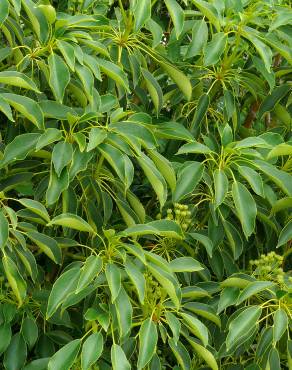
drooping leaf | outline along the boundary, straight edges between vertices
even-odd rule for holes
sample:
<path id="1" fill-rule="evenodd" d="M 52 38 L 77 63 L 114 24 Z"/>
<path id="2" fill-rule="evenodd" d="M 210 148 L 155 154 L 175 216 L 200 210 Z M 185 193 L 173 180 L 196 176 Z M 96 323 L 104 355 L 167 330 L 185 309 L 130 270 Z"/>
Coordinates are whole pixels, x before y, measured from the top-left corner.
<path id="1" fill-rule="evenodd" d="M 149 319 L 144 320 L 140 328 L 139 335 L 139 353 L 137 367 L 138 369 L 142 369 L 149 363 L 155 352 L 156 347 L 158 338 L 157 330 L 156 326 L 152 320 L 153 319 L 147 318 Z"/>
<path id="2" fill-rule="evenodd" d="M 117 344 L 113 344 L 111 348 L 111 361 L 113 369 L 114 370 L 130 370 L 131 368 L 129 361 L 128 361 L 124 352 L 122 348 Z"/>
<path id="3" fill-rule="evenodd" d="M 184 23 L 184 12 L 183 10 L 176 0 L 164 0 L 165 4 L 167 8 L 175 28 L 176 38 L 178 39 L 183 29 Z"/>
<path id="4" fill-rule="evenodd" d="M 39 92 L 39 91 L 35 83 L 28 77 L 23 73 L 15 71 L 4 71 L 0 72 L 0 83 L 6 84 L 23 88 L 37 92 Z"/>
<path id="5" fill-rule="evenodd" d="M 46 317 L 50 318 L 56 311 L 65 300 L 70 293 L 76 290 L 80 274 L 79 268 L 72 268 L 67 271 L 60 276 L 55 282 L 50 293 L 48 301 Z"/>
<path id="6" fill-rule="evenodd" d="M 255 326 L 261 314 L 262 310 L 260 306 L 251 306 L 246 308 L 230 323 L 229 327 L 229 331 L 226 339 L 226 343 L 227 349 L 234 345 L 237 342 L 245 335 L 249 332 L 251 328 Z"/>
<path id="7" fill-rule="evenodd" d="M 255 221 L 257 212 L 257 208 L 254 199 L 244 185 L 237 181 L 232 184 L 232 194 L 235 207 L 237 214 L 242 225 L 243 231 L 247 239 L 253 232 L 255 227 Z"/>
<path id="8" fill-rule="evenodd" d="M 2 259 L 3 267 L 10 286 L 13 292 L 17 299 L 19 307 L 20 306 L 21 306 L 26 296 L 26 290 L 27 286 L 25 281 L 20 273 L 18 268 L 14 262 L 11 258 L 5 255 L 4 255 Z"/>
<path id="9" fill-rule="evenodd" d="M 62 103 L 66 88 L 69 83 L 70 79 L 70 73 L 66 65 L 61 57 L 56 54 L 52 53 L 48 58 L 49 72 L 50 70 L 49 83 L 51 88 L 56 99 L 60 103 Z"/>
<path id="10" fill-rule="evenodd" d="M 204 168 L 202 164 L 198 162 L 193 162 L 183 167 L 183 169 L 179 172 L 177 181 L 176 188 L 173 194 L 173 201 L 176 202 L 191 194 L 195 189 L 202 177 Z"/>
<path id="11" fill-rule="evenodd" d="M 79 339 L 75 339 L 64 346 L 58 351 L 53 355 L 48 364 L 48 370 L 65 370 L 70 369 L 74 362 L 77 356 L 81 346 L 81 340 Z"/>
<path id="12" fill-rule="evenodd" d="M 90 233 L 94 233 L 93 229 L 85 220 L 78 216 L 74 214 L 68 213 L 64 213 L 55 217 L 49 222 L 48 226 L 57 225 L 71 228 L 80 231 L 82 231 Z"/>
<path id="13" fill-rule="evenodd" d="M 8 103 L 16 110 L 20 113 L 39 128 L 39 129 L 43 129 L 44 127 L 44 120 L 43 113 L 38 103 L 32 99 L 28 97 L 20 95 L 9 93 L 3 93 L 2 96 L 5 100 Z"/>
<path id="14" fill-rule="evenodd" d="M 99 331 L 98 333 L 94 333 L 89 336 L 85 341 L 82 346 L 81 361 L 82 370 L 86 370 L 88 369 L 98 360 L 102 353 L 103 349 L 104 342 L 102 334 Z"/>

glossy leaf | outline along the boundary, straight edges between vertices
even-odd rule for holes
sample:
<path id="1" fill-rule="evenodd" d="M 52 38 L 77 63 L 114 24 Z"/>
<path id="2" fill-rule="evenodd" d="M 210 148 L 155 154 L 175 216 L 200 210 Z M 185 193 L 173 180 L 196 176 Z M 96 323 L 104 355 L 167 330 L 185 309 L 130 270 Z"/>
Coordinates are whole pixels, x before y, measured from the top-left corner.
<path id="1" fill-rule="evenodd" d="M 77 339 L 70 342 L 63 347 L 53 355 L 48 364 L 48 370 L 66 370 L 70 368 L 73 364 L 77 356 L 80 349 L 81 343 L 81 339 Z"/>
<path id="2" fill-rule="evenodd" d="M 158 337 L 156 325 L 154 323 L 149 317 L 148 319 L 144 320 L 141 326 L 139 333 L 139 354 L 138 359 L 137 368 L 140 369 L 144 368 L 150 361 L 154 354 L 157 343 Z"/>

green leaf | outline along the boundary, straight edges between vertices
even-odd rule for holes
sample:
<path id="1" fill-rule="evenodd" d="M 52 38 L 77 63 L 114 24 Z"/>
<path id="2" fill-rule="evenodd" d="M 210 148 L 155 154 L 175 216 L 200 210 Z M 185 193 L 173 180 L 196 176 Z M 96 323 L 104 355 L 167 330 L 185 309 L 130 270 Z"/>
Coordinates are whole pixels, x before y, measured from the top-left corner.
<path id="1" fill-rule="evenodd" d="M 94 149 L 105 140 L 107 136 L 107 132 L 106 131 L 99 128 L 94 127 L 90 129 L 89 136 L 89 141 L 87 147 L 87 152 L 88 152 Z"/>
<path id="2" fill-rule="evenodd" d="M 203 175 L 204 167 L 201 163 L 197 162 L 191 162 L 185 166 L 179 171 L 178 176 L 176 188 L 173 194 L 173 201 L 178 202 L 182 199 L 189 195 L 193 192 L 200 181 Z"/>
<path id="3" fill-rule="evenodd" d="M 169 264 L 172 271 L 175 272 L 193 272 L 203 270 L 203 268 L 201 264 L 196 260 L 191 257 L 178 257 L 177 259 L 171 260 Z"/>
<path id="4" fill-rule="evenodd" d="M 288 156 L 292 155 L 292 145 L 290 144 L 283 143 L 274 147 L 269 153 L 267 157 L 267 159 L 270 159 L 279 156 L 290 155 Z"/>
<path id="5" fill-rule="evenodd" d="M 181 296 L 181 292 L 180 287 L 177 280 L 172 273 L 171 273 L 157 265 L 156 264 L 149 261 L 147 265 L 150 271 L 158 282 L 160 283 L 167 293 L 177 309 L 180 307 Z"/>
<path id="6" fill-rule="evenodd" d="M 30 318 L 31 317 L 27 317 L 23 320 L 21 328 L 21 332 L 25 341 L 30 349 L 34 346 L 38 338 L 38 327 L 34 319 Z"/>
<path id="7" fill-rule="evenodd" d="M 113 370 L 131 370 L 131 366 L 128 360 L 127 359 L 125 354 L 123 350 L 119 345 L 115 344 L 113 344 L 111 348 L 111 363 Z"/>
<path id="8" fill-rule="evenodd" d="M 0 72 L 0 83 L 19 87 L 23 88 L 37 92 L 39 92 L 39 91 L 36 85 L 31 79 L 21 72 L 13 71 L 7 70 L 9 71 L 4 71 Z"/>
<path id="9" fill-rule="evenodd" d="M 184 12 L 180 5 L 178 4 L 176 0 L 164 0 L 164 2 L 168 10 L 170 16 L 174 25 L 175 32 L 176 34 L 176 38 L 178 39 L 183 29 L 184 23 Z"/>
<path id="10" fill-rule="evenodd" d="M 149 234 L 152 235 L 157 235 L 177 239 L 182 239 L 183 237 L 182 231 L 180 226 L 174 221 L 170 220 L 159 220 L 155 221 L 149 222 L 145 224 L 137 224 L 133 226 L 128 228 L 121 233 L 121 235 L 130 236 L 140 236 Z"/>
<path id="11" fill-rule="evenodd" d="M 5 99 L 4 100 L 0 94 L 0 111 L 5 114 L 8 119 L 13 122 L 15 122 L 15 120 L 14 120 L 10 106 Z"/>
<path id="12" fill-rule="evenodd" d="M 158 60 L 158 62 L 160 65 L 170 77 L 177 85 L 179 88 L 183 93 L 185 97 L 188 101 L 191 99 L 192 95 L 192 86 L 188 77 L 183 73 L 172 65 L 168 63 Z"/>
<path id="13" fill-rule="evenodd" d="M 25 198 L 21 198 L 23 199 L 19 199 L 18 202 L 41 217 L 48 222 L 50 221 L 50 218 L 46 208 L 39 202 L 31 199 Z"/>
<path id="14" fill-rule="evenodd" d="M 177 153 L 176 153 L 177 155 L 182 154 L 195 153 L 204 154 L 208 154 L 212 152 L 212 150 L 208 147 L 205 145 L 198 142 L 190 142 L 192 143 L 183 144 L 185 145 L 181 146 Z"/>
<path id="15" fill-rule="evenodd" d="M 285 226 L 280 233 L 278 242 L 277 247 L 277 248 L 287 243 L 291 240 L 292 240 L 292 220 L 290 220 Z"/>
<path id="16" fill-rule="evenodd" d="M 154 323 L 151 318 L 147 318 L 149 319 L 144 320 L 141 326 L 139 333 L 139 351 L 137 367 L 139 370 L 144 368 L 150 361 L 155 353 L 158 337 L 156 325 Z"/>
<path id="17" fill-rule="evenodd" d="M 221 327 L 221 321 L 219 316 L 213 308 L 209 305 L 204 303 L 194 302 L 188 302 L 184 304 L 184 308 L 196 314 L 197 315 L 201 316 L 213 322 L 219 327 Z"/>
<path id="18" fill-rule="evenodd" d="M 248 286 L 244 288 L 239 296 L 237 301 L 237 305 L 241 304 L 242 303 L 246 300 L 250 298 L 251 296 L 255 295 L 264 290 L 271 288 L 274 284 L 273 282 L 265 281 L 253 281 L 255 282 L 250 282 Z"/>
<path id="19" fill-rule="evenodd" d="M 97 58 L 96 59 L 102 72 L 112 79 L 119 85 L 124 87 L 126 91 L 129 91 L 129 88 L 127 76 L 125 72 L 119 67 L 115 64 L 109 61 L 103 59 Z"/>
<path id="20" fill-rule="evenodd" d="M 226 286 L 222 291 L 220 295 L 217 312 L 219 314 L 228 307 L 236 304 L 240 291 L 238 287 L 234 286 Z"/>
<path id="21" fill-rule="evenodd" d="M 162 90 L 160 86 L 153 75 L 147 70 L 143 68 L 141 68 L 142 73 L 145 80 L 146 85 L 154 105 L 156 110 L 157 114 L 159 113 L 162 107 L 163 103 L 163 94 Z"/>
<path id="22" fill-rule="evenodd" d="M 0 354 L 4 353 L 6 350 L 11 340 L 12 330 L 11 332 L 11 327 L 10 323 L 2 323 L 0 326 Z"/>
<path id="23" fill-rule="evenodd" d="M 258 117 L 261 118 L 267 112 L 272 111 L 282 98 L 291 90 L 291 86 L 288 84 L 282 84 L 274 89 L 271 94 L 266 97 L 261 104 L 261 105 L 258 112 Z"/>
<path id="24" fill-rule="evenodd" d="M 132 304 L 128 295 L 122 285 L 121 288 L 117 297 L 114 302 L 119 329 L 119 334 L 121 338 L 125 338 L 130 331 L 131 330 L 132 322 L 133 311 Z"/>
<path id="25" fill-rule="evenodd" d="M 263 42 L 259 39 L 257 34 L 255 30 L 252 28 L 245 26 L 244 26 L 241 31 L 243 37 L 244 37 L 250 41 L 258 52 L 262 59 L 268 72 L 270 72 L 272 61 L 273 54 L 270 48 Z"/>
<path id="26" fill-rule="evenodd" d="M 64 346 L 53 355 L 48 364 L 48 370 L 66 370 L 70 369 L 74 362 L 79 352 L 81 345 L 81 339 L 77 339 L 70 342 Z"/>
<path id="27" fill-rule="evenodd" d="M 75 293 L 77 294 L 89 285 L 100 272 L 102 268 L 102 261 L 100 257 L 93 255 L 89 257 L 88 257 L 85 262 L 81 270 L 81 272 L 76 291 Z"/>
<path id="28" fill-rule="evenodd" d="M 56 45 L 60 51 L 70 69 L 74 72 L 75 70 L 75 56 L 74 47 L 69 43 L 63 40 L 56 40 Z"/>
<path id="29" fill-rule="evenodd" d="M 48 320 L 52 316 L 69 295 L 71 293 L 75 291 L 77 286 L 80 275 L 80 268 L 71 268 L 71 269 L 62 274 L 55 282 L 53 285 L 48 301 L 46 317 Z"/>
<path id="30" fill-rule="evenodd" d="M 162 175 L 157 169 L 151 159 L 146 156 L 145 154 L 141 153 L 141 154 L 138 158 L 137 156 L 137 160 L 139 164 L 143 170 L 158 198 L 160 203 L 161 208 L 162 208 L 166 201 L 167 197 L 167 186 L 163 176 Z"/>
<path id="31" fill-rule="evenodd" d="M 49 185 L 47 189 L 46 196 L 47 205 L 51 205 L 57 202 L 61 194 L 68 188 L 69 184 L 69 174 L 67 168 L 64 168 L 64 169 L 59 177 L 57 175 L 53 168 L 51 168 L 50 178 L 49 183 Z"/>
<path id="32" fill-rule="evenodd" d="M 128 189 L 133 181 L 134 173 L 134 168 L 131 161 L 128 156 L 115 147 L 107 143 L 103 143 L 98 146 L 98 149 L 102 154 L 111 166 L 114 169 L 118 176 L 122 181 L 126 189 Z"/>
<path id="33" fill-rule="evenodd" d="M 148 150 L 148 155 L 154 163 L 156 167 L 163 176 L 168 184 L 172 192 L 175 190 L 176 184 L 176 179 L 175 172 L 170 161 L 155 150 Z"/>
<path id="34" fill-rule="evenodd" d="M 4 154 L 1 161 L 0 168 L 4 167 L 10 163 L 20 159 L 24 159 L 34 148 L 38 139 L 39 139 L 40 135 L 36 133 L 28 133 L 26 134 L 22 134 L 15 137 L 15 139 L 10 142 L 6 147 L 4 151 Z"/>
<path id="35" fill-rule="evenodd" d="M 177 343 L 180 335 L 181 329 L 181 325 L 179 320 L 173 313 L 165 311 L 165 316 L 167 323 L 169 326 L 173 334 L 173 339 L 175 343 L 176 345 Z"/>
<path id="36" fill-rule="evenodd" d="M 48 366 L 49 358 L 39 358 L 41 359 L 34 360 L 29 363 L 25 366 L 23 370 L 47 370 Z"/>
<path id="37" fill-rule="evenodd" d="M 66 88 L 70 81 L 70 73 L 67 66 L 64 62 L 62 58 L 56 54 L 52 53 L 48 58 L 49 72 L 50 72 L 49 81 L 50 86 L 56 99 L 60 103 L 62 103 L 65 91 Z"/>
<path id="38" fill-rule="evenodd" d="M 195 5 L 201 12 L 215 27 L 218 33 L 220 30 L 220 28 L 219 15 L 215 7 L 211 4 L 205 1 L 201 0 L 192 0 L 192 1 Z"/>
<path id="39" fill-rule="evenodd" d="M 8 240 L 9 232 L 9 225 L 7 219 L 4 215 L 2 210 L 0 210 L 0 249 L 4 249 Z"/>
<path id="40" fill-rule="evenodd" d="M 120 270 L 116 265 L 112 263 L 108 263 L 105 268 L 105 273 L 111 294 L 111 301 L 114 302 L 119 294 L 121 287 L 121 274 Z"/>
<path id="41" fill-rule="evenodd" d="M 9 93 L 2 93 L 2 97 L 16 110 L 21 113 L 25 117 L 34 124 L 40 129 L 44 129 L 44 120 L 43 113 L 38 103 L 30 98 L 23 96 L 15 94 Z"/>
<path id="42" fill-rule="evenodd" d="M 191 345 L 194 349 L 197 354 L 205 361 L 212 370 L 218 370 L 218 366 L 214 357 L 212 353 L 208 350 L 193 340 L 192 340 L 188 338 L 187 339 Z"/>
<path id="43" fill-rule="evenodd" d="M 227 40 L 227 37 L 224 32 L 220 32 L 214 34 L 211 41 L 206 44 L 203 51 L 204 55 L 204 65 L 207 66 L 216 64 L 219 60 L 225 49 L 226 44 Z"/>
<path id="44" fill-rule="evenodd" d="M 92 102 L 93 100 L 94 76 L 93 75 L 93 74 L 89 68 L 83 65 L 76 65 L 76 73 L 78 76 L 83 85 L 83 89 L 86 96 L 89 101 Z"/>
<path id="45" fill-rule="evenodd" d="M 142 26 L 151 18 L 151 0 L 135 0 L 134 3 L 133 12 L 135 20 L 134 28 L 135 32 L 139 31 Z"/>
<path id="46" fill-rule="evenodd" d="M 227 194 L 228 190 L 228 183 L 229 185 L 228 179 L 224 171 L 220 169 L 216 169 L 213 174 L 214 178 L 215 198 L 215 205 L 216 209 L 220 204 L 222 204 Z"/>
<path id="47" fill-rule="evenodd" d="M 281 370 L 282 367 L 280 362 L 280 358 L 278 350 L 274 347 L 272 347 L 269 354 L 268 363 L 267 368 L 270 369 L 277 370 Z"/>
<path id="48" fill-rule="evenodd" d="M 243 337 L 249 332 L 251 328 L 255 327 L 255 326 L 261 314 L 262 310 L 261 306 L 251 306 L 244 309 L 236 318 L 232 320 L 229 326 L 229 331 L 226 340 L 226 344 L 227 350 L 233 346 Z"/>
<path id="49" fill-rule="evenodd" d="M 193 141 L 193 137 L 190 133 L 182 124 L 175 122 L 167 122 L 155 127 L 157 132 L 157 136 L 168 139 L 181 140 L 189 141 Z"/>
<path id="50" fill-rule="evenodd" d="M 23 369 L 23 367 L 26 361 L 27 354 L 27 350 L 25 342 L 20 332 L 18 332 L 13 336 L 11 341 L 5 353 L 4 358 L 3 364 L 5 369 L 10 370 L 18 370 Z"/>
<path id="51" fill-rule="evenodd" d="M 67 227 L 80 231 L 82 231 L 90 233 L 95 233 L 95 232 L 91 226 L 84 220 L 80 217 L 74 214 L 68 213 L 64 213 L 60 215 L 59 215 L 54 218 L 49 222 L 48 226 L 57 225 L 65 227 Z"/>
<path id="52" fill-rule="evenodd" d="M 273 181 L 280 189 L 289 196 L 292 196 L 292 178 L 291 174 L 288 173 L 278 169 L 278 168 L 265 161 L 259 160 L 253 160 L 253 165 L 257 168 Z"/>
<path id="53" fill-rule="evenodd" d="M 0 25 L 3 24 L 7 17 L 8 17 L 9 13 L 9 4 L 8 0 L 3 0 L 1 1 L 0 14 Z"/>
<path id="54" fill-rule="evenodd" d="M 202 342 L 205 347 L 207 346 L 208 342 L 208 330 L 206 326 L 199 320 L 193 316 L 185 313 L 181 313 L 182 319 L 183 317 L 184 322 L 192 333 L 198 337 Z"/>
<path id="55" fill-rule="evenodd" d="M 194 23 L 192 30 L 192 40 L 189 46 L 186 54 L 186 58 L 190 58 L 195 56 L 201 54 L 202 50 L 205 46 L 207 42 L 208 38 L 208 28 L 206 23 L 204 19 L 200 19 L 202 20 L 195 20 Z"/>
<path id="56" fill-rule="evenodd" d="M 33 242 L 35 242 L 38 247 L 51 259 L 56 263 L 59 264 L 63 263 L 62 262 L 62 255 L 61 250 L 56 241 L 52 238 L 45 234 L 41 234 L 41 233 L 35 231 L 31 231 L 26 234 Z"/>
<path id="57" fill-rule="evenodd" d="M 284 197 L 275 202 L 272 207 L 271 214 L 274 214 L 280 211 L 287 209 L 292 208 L 292 197 Z"/>
<path id="58" fill-rule="evenodd" d="M 203 119 L 206 115 L 209 107 L 210 102 L 210 98 L 208 94 L 202 94 L 198 102 L 197 108 L 192 122 L 191 125 L 191 131 L 194 132 L 198 127 L 201 123 Z"/>
<path id="59" fill-rule="evenodd" d="M 201 242 L 199 243 L 203 244 L 209 256 L 212 257 L 212 254 L 214 246 L 212 240 L 207 236 L 203 234 L 199 233 L 189 233 L 190 237 L 195 240 Z"/>
<path id="60" fill-rule="evenodd" d="M 33 30 L 36 34 L 41 43 L 45 43 L 47 40 L 49 36 L 49 25 L 47 20 L 45 16 L 40 9 L 37 8 L 35 3 L 31 0 L 21 0 L 22 5 L 31 23 Z"/>
<path id="61" fill-rule="evenodd" d="M 4 255 L 2 259 L 3 268 L 7 278 L 9 284 L 13 292 L 17 299 L 19 308 L 22 305 L 24 300 L 26 296 L 26 287 L 27 289 L 26 283 L 13 260 L 9 257 L 5 255 Z"/>
<path id="62" fill-rule="evenodd" d="M 263 182 L 261 176 L 255 171 L 251 168 L 246 166 L 238 166 L 238 170 L 242 177 L 248 182 L 252 189 L 256 194 L 260 196 L 264 196 Z"/>
<path id="63" fill-rule="evenodd" d="M 125 265 L 125 270 L 129 277 L 132 283 L 135 287 L 138 294 L 139 300 L 142 304 L 144 304 L 144 300 L 146 287 L 146 282 L 143 274 L 129 258 L 127 258 Z"/>
<path id="64" fill-rule="evenodd" d="M 83 344 L 82 348 L 81 359 L 81 364 L 82 370 L 86 370 L 88 369 L 98 360 L 102 353 L 103 349 L 104 342 L 102 334 L 99 331 L 98 333 L 94 333 L 92 334 L 87 338 Z"/>
<path id="65" fill-rule="evenodd" d="M 190 370 L 191 368 L 191 361 L 190 356 L 185 346 L 179 341 L 176 344 L 174 340 L 175 339 L 169 338 L 168 343 L 171 349 L 171 350 L 175 357 L 178 363 L 182 370 Z"/>
<path id="66" fill-rule="evenodd" d="M 281 308 L 280 308 L 275 311 L 274 316 L 273 335 L 274 342 L 278 342 L 281 338 L 285 332 L 288 328 L 288 318 L 285 310 Z"/>
<path id="67" fill-rule="evenodd" d="M 253 233 L 255 226 L 255 222 L 257 211 L 256 203 L 254 199 L 250 193 L 244 185 L 237 181 L 232 184 L 232 195 L 238 217 L 242 225 L 243 230 L 245 235 L 247 239 Z"/>
<path id="68" fill-rule="evenodd" d="M 73 153 L 72 145 L 69 143 L 62 141 L 56 144 L 53 149 L 52 156 L 52 162 L 54 166 L 57 176 L 60 177 L 60 175 L 63 169 L 70 163 L 72 159 Z"/>

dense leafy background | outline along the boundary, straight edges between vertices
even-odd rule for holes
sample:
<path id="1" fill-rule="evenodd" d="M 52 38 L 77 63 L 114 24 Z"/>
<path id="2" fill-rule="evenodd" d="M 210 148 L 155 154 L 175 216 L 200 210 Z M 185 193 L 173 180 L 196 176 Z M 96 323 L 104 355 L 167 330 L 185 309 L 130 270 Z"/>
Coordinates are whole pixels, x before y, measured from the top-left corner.
<path id="1" fill-rule="evenodd" d="M 291 52 L 292 12 L 286 0 L 90 0 L 64 1 L 0 0 L 0 246 L 1 251 L 0 338 L 1 367 L 8 370 L 131 369 L 253 369 L 292 369 L 291 323 L 292 319 L 292 221 Z"/>

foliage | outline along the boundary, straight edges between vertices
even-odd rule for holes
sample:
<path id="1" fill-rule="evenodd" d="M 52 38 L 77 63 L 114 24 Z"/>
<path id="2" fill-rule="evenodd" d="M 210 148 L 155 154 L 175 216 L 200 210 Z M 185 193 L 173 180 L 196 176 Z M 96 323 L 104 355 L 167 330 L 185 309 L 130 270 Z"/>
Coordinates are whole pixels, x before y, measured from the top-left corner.
<path id="1" fill-rule="evenodd" d="M 39 0 L 0 0 L 0 104 L 1 118 L 0 169 L 0 244 L 1 252 L 0 351 L 3 368 L 8 370 L 131 369 L 269 369 L 292 368 L 292 282 L 291 269 L 292 209 L 291 66 L 291 8 L 286 0 L 119 0 Z"/>

